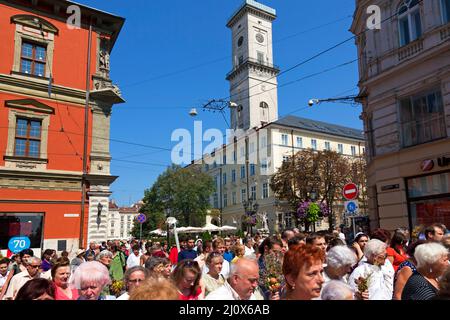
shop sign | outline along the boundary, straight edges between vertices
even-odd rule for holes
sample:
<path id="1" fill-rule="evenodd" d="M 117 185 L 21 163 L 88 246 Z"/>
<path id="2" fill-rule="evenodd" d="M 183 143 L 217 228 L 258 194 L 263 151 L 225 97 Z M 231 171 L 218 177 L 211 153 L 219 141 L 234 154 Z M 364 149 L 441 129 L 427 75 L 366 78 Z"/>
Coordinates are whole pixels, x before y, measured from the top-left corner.
<path id="1" fill-rule="evenodd" d="M 386 185 L 381 187 L 381 191 L 386 191 L 390 190 L 399 189 L 400 187 L 400 185 L 398 184 L 394 184 L 390 185 Z"/>
<path id="2" fill-rule="evenodd" d="M 424 160 L 421 165 L 421 170 L 424 171 L 431 171 L 434 167 L 434 161 L 432 160 Z"/>
<path id="3" fill-rule="evenodd" d="M 450 165 L 450 158 L 444 156 L 440 158 L 438 158 L 438 165 L 441 167 L 445 167 Z"/>

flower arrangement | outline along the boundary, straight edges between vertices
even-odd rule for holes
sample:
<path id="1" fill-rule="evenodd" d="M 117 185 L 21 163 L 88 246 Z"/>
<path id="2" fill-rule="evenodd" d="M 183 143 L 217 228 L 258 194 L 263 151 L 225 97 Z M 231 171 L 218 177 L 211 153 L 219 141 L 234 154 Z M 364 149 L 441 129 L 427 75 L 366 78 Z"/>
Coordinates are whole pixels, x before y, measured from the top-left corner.
<path id="1" fill-rule="evenodd" d="M 124 288 L 124 284 L 123 281 L 115 280 L 113 280 L 111 286 L 110 284 L 110 289 L 111 293 L 115 295 L 115 296 L 119 296 Z"/>
<path id="2" fill-rule="evenodd" d="M 265 270 L 264 273 L 264 284 L 267 289 L 274 293 L 281 289 L 283 281 L 282 262 L 283 264 L 283 254 L 280 252 L 271 252 L 271 253 L 264 255 Z"/>
<path id="3" fill-rule="evenodd" d="M 242 218 L 242 222 L 246 224 L 247 225 L 255 226 L 257 224 L 257 220 L 256 216 L 244 214 Z"/>
<path id="4" fill-rule="evenodd" d="M 304 201 L 306 202 L 301 202 L 297 210 L 297 217 L 301 220 L 305 220 L 311 223 L 315 223 L 316 222 L 322 218 L 329 215 L 329 209 L 326 203 L 322 201 L 319 205 L 315 202 L 309 201 Z"/>
<path id="5" fill-rule="evenodd" d="M 372 274 L 370 273 L 369 275 L 365 276 L 366 277 L 361 276 L 357 279 L 355 279 L 355 284 L 357 284 L 359 293 L 362 293 L 368 290 L 370 278 Z"/>

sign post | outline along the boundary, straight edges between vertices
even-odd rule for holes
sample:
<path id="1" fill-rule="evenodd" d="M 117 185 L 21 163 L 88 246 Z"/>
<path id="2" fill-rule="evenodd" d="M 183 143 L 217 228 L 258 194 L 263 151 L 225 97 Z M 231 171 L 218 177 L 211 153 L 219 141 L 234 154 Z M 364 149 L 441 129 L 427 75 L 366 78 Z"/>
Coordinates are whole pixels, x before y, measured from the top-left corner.
<path id="1" fill-rule="evenodd" d="M 146 215 L 142 213 L 141 213 L 136 217 L 138 218 L 136 218 L 140 225 L 140 242 L 142 239 L 142 225 L 146 220 Z"/>

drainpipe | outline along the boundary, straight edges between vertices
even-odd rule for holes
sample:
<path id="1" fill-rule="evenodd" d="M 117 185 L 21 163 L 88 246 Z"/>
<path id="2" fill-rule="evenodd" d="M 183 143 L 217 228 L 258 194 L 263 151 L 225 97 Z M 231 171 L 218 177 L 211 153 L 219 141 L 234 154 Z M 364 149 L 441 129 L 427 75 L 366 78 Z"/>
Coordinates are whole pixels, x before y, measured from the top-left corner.
<path id="1" fill-rule="evenodd" d="M 81 210 L 80 225 L 79 246 L 81 248 L 85 247 L 83 243 L 85 239 L 83 238 L 85 215 L 86 189 L 87 189 L 86 182 L 87 169 L 88 139 L 88 118 L 90 91 L 90 79 L 91 57 L 92 28 L 92 15 L 89 19 L 89 24 L 88 47 L 87 57 L 86 80 L 86 95 L 84 119 L 84 138 L 83 161 L 82 189 Z"/>

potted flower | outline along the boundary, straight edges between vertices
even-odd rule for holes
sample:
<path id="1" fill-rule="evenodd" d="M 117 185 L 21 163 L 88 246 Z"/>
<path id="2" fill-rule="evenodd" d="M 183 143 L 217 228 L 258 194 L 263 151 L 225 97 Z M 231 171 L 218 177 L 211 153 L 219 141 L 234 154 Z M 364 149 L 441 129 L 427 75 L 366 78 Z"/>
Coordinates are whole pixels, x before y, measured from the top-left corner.
<path id="1" fill-rule="evenodd" d="M 325 202 L 317 203 L 309 200 L 300 203 L 297 212 L 297 216 L 298 220 L 308 226 L 315 223 L 320 220 L 329 215 L 329 208 Z"/>

